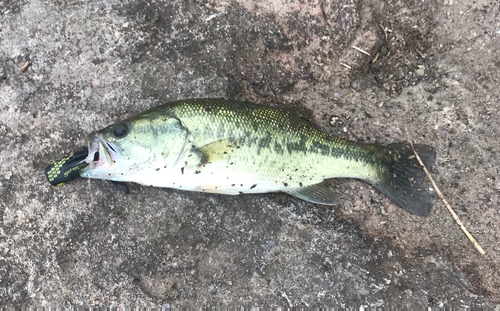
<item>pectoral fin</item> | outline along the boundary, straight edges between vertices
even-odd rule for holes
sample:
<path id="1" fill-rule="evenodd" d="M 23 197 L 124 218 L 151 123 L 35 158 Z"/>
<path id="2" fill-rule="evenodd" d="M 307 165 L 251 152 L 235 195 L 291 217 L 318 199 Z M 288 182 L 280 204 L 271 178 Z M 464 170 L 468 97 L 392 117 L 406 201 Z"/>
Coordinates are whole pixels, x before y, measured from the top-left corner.
<path id="1" fill-rule="evenodd" d="M 113 180 L 111 181 L 115 187 L 121 191 L 126 194 L 129 194 L 130 192 L 128 187 L 124 182 L 114 181 Z"/>
<path id="2" fill-rule="evenodd" d="M 314 203 L 328 205 L 337 205 L 336 194 L 323 182 L 321 183 L 308 186 L 290 189 L 285 192 L 291 195 L 300 198 L 300 199 Z"/>
<path id="3" fill-rule="evenodd" d="M 227 139 L 223 139 L 205 145 L 194 149 L 193 151 L 199 154 L 201 158 L 203 163 L 210 163 L 222 161 L 226 160 L 230 158 L 235 149 L 239 148 L 234 140 Z"/>

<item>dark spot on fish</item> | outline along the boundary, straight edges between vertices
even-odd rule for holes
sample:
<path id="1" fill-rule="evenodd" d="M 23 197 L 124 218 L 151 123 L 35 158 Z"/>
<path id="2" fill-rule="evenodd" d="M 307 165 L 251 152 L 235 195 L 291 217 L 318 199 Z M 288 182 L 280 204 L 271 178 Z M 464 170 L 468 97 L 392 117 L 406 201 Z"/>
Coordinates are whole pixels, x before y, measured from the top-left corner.
<path id="1" fill-rule="evenodd" d="M 231 184 L 232 187 L 236 186 L 234 185 L 236 184 Z"/>
<path id="2" fill-rule="evenodd" d="M 286 188 L 288 185 L 288 183 L 283 183 L 283 184 Z"/>
<path id="3" fill-rule="evenodd" d="M 299 182 L 299 186 L 302 187 L 303 185 L 303 183 L 301 182 Z"/>
<path id="4" fill-rule="evenodd" d="M 278 143 L 275 143 L 274 146 L 274 150 L 279 154 L 283 154 L 284 151 L 282 146 Z"/>
<path id="5" fill-rule="evenodd" d="M 239 194 L 243 194 L 243 192 L 241 191 L 239 191 Z"/>
<path id="6" fill-rule="evenodd" d="M 159 171 L 160 169 L 161 168 L 156 168 L 156 171 Z"/>
<path id="7" fill-rule="evenodd" d="M 165 169 L 167 166 L 164 166 Z"/>
<path id="8" fill-rule="evenodd" d="M 211 108 L 210 107 L 206 107 L 205 110 L 206 112 L 210 112 L 211 110 Z"/>
<path id="9" fill-rule="evenodd" d="M 240 146 L 235 147 L 238 149 L 240 149 Z"/>
<path id="10" fill-rule="evenodd" d="M 224 150 L 223 154 L 227 154 L 226 150 L 225 152 Z"/>
<path id="11" fill-rule="evenodd" d="M 110 176 L 111 176 L 111 174 L 107 174 Z"/>
<path id="12" fill-rule="evenodd" d="M 233 162 L 231 162 L 230 165 L 233 165 Z"/>
<path id="13" fill-rule="evenodd" d="M 258 184 L 253 184 L 250 188 L 250 189 L 254 189 L 257 185 Z"/>
<path id="14" fill-rule="evenodd" d="M 197 170 L 196 169 L 195 174 L 198 174 L 202 172 Z"/>
<path id="15" fill-rule="evenodd" d="M 240 184 L 241 188 L 243 185 L 244 184 Z"/>
<path id="16" fill-rule="evenodd" d="M 181 173 L 184 174 L 184 167 L 181 168 Z"/>
<path id="17" fill-rule="evenodd" d="M 117 163 L 115 162 L 117 161 L 113 160 L 114 163 Z"/>
<path id="18" fill-rule="evenodd" d="M 194 146 L 193 144 L 192 147 L 193 149 L 197 147 L 195 145 Z"/>

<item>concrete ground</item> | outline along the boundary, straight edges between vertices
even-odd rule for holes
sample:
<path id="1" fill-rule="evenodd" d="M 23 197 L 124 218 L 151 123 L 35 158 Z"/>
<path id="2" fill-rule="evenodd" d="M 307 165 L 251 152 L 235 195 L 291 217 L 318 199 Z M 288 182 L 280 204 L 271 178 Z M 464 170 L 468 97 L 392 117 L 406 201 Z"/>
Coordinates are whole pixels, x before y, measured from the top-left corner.
<path id="1" fill-rule="evenodd" d="M 500 92 L 500 2 L 493 0 L 380 0 L 162 1 L 4 0 L 0 4 L 0 305 L 7 306 L 220 306 L 440 306 L 457 307 L 500 306 L 500 165 L 500 116 L 498 112 Z M 130 185 L 131 194 L 125 196 L 107 181 L 82 179 L 54 188 L 44 179 L 44 167 L 81 147 L 87 133 L 166 101 L 198 97 L 227 97 L 297 110 L 328 133 L 362 141 L 388 143 L 405 139 L 404 125 L 408 126 L 415 142 L 428 144 L 437 148 L 437 164 L 433 174 L 439 187 L 486 252 L 482 257 L 471 245 L 433 191 L 433 210 L 427 218 L 409 215 L 367 184 L 353 180 L 331 181 L 339 194 L 339 205 L 333 208 L 312 204 L 285 195 L 269 194 L 231 197 Z"/>

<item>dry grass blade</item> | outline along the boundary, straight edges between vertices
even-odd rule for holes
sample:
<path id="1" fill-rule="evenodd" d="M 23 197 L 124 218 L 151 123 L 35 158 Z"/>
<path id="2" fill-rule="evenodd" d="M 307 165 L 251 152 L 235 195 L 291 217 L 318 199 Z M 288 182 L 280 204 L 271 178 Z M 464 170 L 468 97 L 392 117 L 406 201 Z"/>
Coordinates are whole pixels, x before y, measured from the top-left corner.
<path id="1" fill-rule="evenodd" d="M 446 200 L 434 181 L 424 164 L 415 150 L 409 133 L 406 124 L 405 129 L 407 136 L 409 142 L 414 153 L 416 157 L 433 186 L 436 192 L 455 220 L 459 226 L 465 234 L 473 244 L 479 252 L 483 255 L 486 253 L 483 249 L 465 227 L 458 216 Z"/>

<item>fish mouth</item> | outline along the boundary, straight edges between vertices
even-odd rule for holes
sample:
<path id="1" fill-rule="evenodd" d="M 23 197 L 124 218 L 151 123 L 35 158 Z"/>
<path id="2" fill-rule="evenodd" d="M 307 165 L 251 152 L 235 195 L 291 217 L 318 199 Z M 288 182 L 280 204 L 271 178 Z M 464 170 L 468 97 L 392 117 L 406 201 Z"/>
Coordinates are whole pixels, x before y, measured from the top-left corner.
<path id="1" fill-rule="evenodd" d="M 120 156 L 122 155 L 120 150 L 117 146 L 110 142 L 106 140 L 100 135 L 97 133 L 89 135 L 88 141 L 88 154 L 85 160 L 85 162 L 89 164 L 85 171 L 89 171 L 99 169 L 101 170 L 112 169 L 115 164 Z"/>

